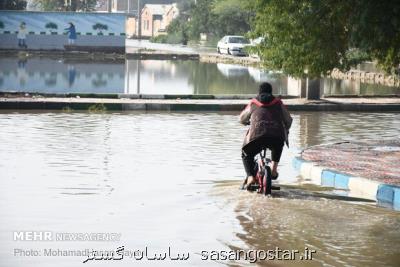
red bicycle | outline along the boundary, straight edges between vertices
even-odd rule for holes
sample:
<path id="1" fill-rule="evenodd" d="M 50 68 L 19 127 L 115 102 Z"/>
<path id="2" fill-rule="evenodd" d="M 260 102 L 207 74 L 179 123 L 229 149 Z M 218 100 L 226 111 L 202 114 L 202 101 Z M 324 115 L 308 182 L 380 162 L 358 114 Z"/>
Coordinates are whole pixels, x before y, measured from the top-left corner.
<path id="1" fill-rule="evenodd" d="M 256 191 L 261 194 L 267 195 L 271 195 L 273 190 L 280 190 L 279 186 L 272 186 L 272 180 L 276 180 L 278 178 L 272 176 L 272 172 L 269 164 L 272 160 L 266 157 L 266 147 L 259 153 L 259 158 L 256 162 L 255 167 L 257 171 L 256 172 L 255 183 L 246 188 L 249 191 Z M 247 177 L 243 184 L 242 189 L 244 189 L 247 182 Z"/>

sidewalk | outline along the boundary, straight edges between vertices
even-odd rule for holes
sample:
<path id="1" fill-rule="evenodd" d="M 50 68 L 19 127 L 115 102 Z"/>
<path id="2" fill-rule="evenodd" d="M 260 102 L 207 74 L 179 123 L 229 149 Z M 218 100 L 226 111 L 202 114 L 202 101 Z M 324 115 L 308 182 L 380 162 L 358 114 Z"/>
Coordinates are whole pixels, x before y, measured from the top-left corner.
<path id="1" fill-rule="evenodd" d="M 183 45 L 156 43 L 149 42 L 148 40 L 138 40 L 126 39 L 126 54 L 127 58 L 135 58 L 139 57 L 146 58 L 160 58 L 164 57 L 185 59 L 186 56 L 192 59 L 198 59 L 202 62 L 207 63 L 214 63 L 237 64 L 247 66 L 259 66 L 261 61 L 257 58 L 253 58 L 248 56 L 235 56 L 224 54 L 219 54 L 216 47 L 204 47 L 200 46 L 194 47 Z"/>
<path id="2" fill-rule="evenodd" d="M 314 183 L 329 187 L 333 187 L 337 189 L 347 190 L 353 194 L 362 197 L 375 200 L 382 203 L 391 205 L 396 209 L 400 209 L 400 139 L 399 140 L 364 142 L 346 142 L 316 146 L 304 150 L 301 155 L 293 160 L 293 167 L 298 170 L 303 177 L 311 179 Z"/>
<path id="3" fill-rule="evenodd" d="M 29 94 L 25 95 L 20 93 L 0 93 L 0 109 L 32 109 L 55 110 L 69 109 L 76 110 L 86 110 L 96 104 L 101 105 L 107 110 L 113 111 L 134 110 L 155 110 L 178 111 L 241 111 L 253 96 L 247 95 L 139 95 L 117 94 L 50 94 L 46 95 L 42 94 Z M 366 111 L 370 112 L 381 111 L 400 111 L 400 97 L 393 97 L 391 98 L 333 98 L 317 100 L 309 100 L 298 98 L 283 99 L 284 104 L 292 111 Z"/>

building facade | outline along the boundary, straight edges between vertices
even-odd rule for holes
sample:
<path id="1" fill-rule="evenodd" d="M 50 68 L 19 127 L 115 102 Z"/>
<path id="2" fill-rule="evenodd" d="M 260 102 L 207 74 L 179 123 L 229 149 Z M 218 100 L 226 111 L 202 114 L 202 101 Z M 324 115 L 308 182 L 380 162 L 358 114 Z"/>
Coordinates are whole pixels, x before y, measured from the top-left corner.
<path id="1" fill-rule="evenodd" d="M 176 3 L 174 4 L 171 5 L 171 6 L 165 14 L 164 13 L 162 26 L 165 30 L 171 22 L 176 18 L 179 16 L 179 10 Z"/>
<path id="2" fill-rule="evenodd" d="M 141 35 L 144 37 L 154 37 L 162 34 L 166 34 L 166 30 L 168 26 L 172 21 L 175 18 L 179 15 L 179 11 L 175 3 L 170 5 L 148 4 L 145 5 L 141 12 Z"/>

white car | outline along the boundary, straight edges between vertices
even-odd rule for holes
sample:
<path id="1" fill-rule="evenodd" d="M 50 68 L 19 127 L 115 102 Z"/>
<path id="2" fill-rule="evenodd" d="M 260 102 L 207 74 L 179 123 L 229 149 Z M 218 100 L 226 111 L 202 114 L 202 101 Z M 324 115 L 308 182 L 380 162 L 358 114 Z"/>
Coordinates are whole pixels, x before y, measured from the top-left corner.
<path id="1" fill-rule="evenodd" d="M 218 42 L 217 47 L 217 52 L 220 53 L 224 53 L 232 55 L 247 55 L 247 54 L 244 48 L 250 44 L 250 43 L 245 37 L 241 36 L 225 36 Z"/>

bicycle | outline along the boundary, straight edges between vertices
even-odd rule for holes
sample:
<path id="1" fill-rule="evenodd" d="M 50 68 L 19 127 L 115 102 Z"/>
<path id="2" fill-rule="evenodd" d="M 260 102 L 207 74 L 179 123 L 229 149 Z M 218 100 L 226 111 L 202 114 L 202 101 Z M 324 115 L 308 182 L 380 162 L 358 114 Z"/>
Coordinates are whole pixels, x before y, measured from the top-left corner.
<path id="1" fill-rule="evenodd" d="M 256 159 L 256 163 L 255 167 L 257 170 L 255 180 L 256 180 L 255 184 L 250 185 L 247 189 L 249 191 L 257 191 L 257 193 L 263 194 L 267 196 L 271 196 L 272 192 L 272 190 L 280 190 L 280 186 L 273 186 L 272 184 L 272 180 L 276 180 L 278 178 L 276 177 L 272 177 L 272 172 L 270 167 L 269 164 L 272 160 L 266 157 L 266 152 L 267 148 L 263 148 L 263 150 L 259 153 L 259 157 L 260 157 L 258 161 Z M 245 185 L 247 182 L 247 178 L 246 178 L 243 184 L 242 189 L 245 189 Z"/>

